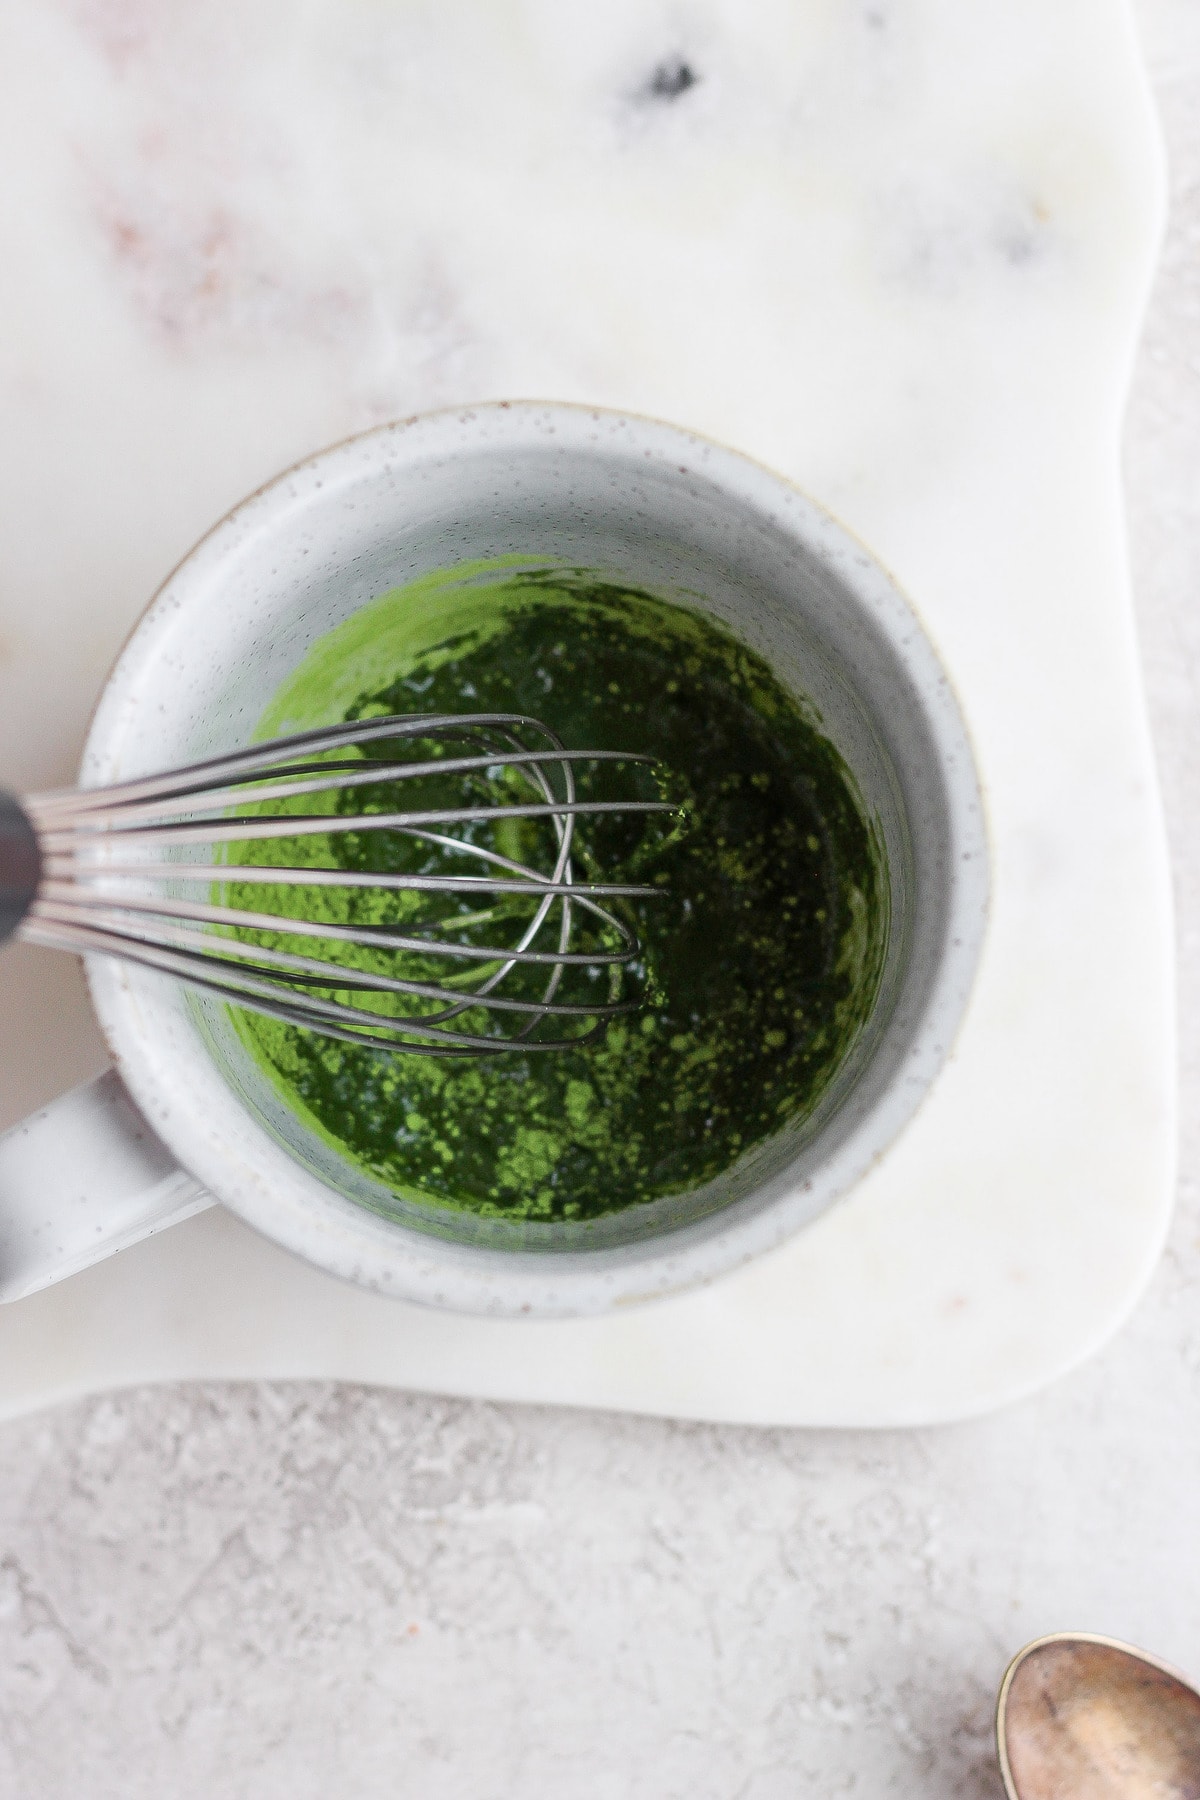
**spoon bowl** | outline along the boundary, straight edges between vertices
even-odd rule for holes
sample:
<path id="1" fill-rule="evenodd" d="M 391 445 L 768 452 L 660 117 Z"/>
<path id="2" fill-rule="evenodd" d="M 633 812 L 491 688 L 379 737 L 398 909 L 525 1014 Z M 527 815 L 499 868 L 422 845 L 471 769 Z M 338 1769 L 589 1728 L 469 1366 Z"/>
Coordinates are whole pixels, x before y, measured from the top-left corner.
<path id="1" fill-rule="evenodd" d="M 1006 1671 L 997 1701 L 996 1730 L 1000 1764 L 1008 1800 L 1200 1800 L 1200 1694 L 1181 1674 L 1128 1645 L 1096 1635 L 1062 1633 L 1036 1640 L 1019 1652 Z"/>

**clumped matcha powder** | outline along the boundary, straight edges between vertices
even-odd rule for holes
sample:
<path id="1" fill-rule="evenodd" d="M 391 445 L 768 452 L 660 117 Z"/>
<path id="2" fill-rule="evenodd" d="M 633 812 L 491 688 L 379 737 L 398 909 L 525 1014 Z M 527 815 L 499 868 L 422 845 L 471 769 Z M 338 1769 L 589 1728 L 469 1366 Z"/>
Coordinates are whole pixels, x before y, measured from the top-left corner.
<path id="1" fill-rule="evenodd" d="M 291 1104 L 348 1157 L 395 1191 L 437 1205 L 527 1220 L 584 1220 L 701 1185 L 814 1106 L 853 1043 L 878 989 L 887 932 L 886 874 L 878 841 L 835 750 L 759 657 L 699 613 L 582 570 L 529 569 L 434 578 L 384 596 L 318 645 L 271 706 L 262 734 L 378 713 L 521 711 L 545 721 L 570 747 L 623 749 L 656 757 L 685 806 L 686 829 L 671 820 L 591 822 L 581 836 L 596 874 L 653 883 L 656 897 L 629 903 L 644 950 L 642 1011 L 609 1026 L 603 1039 L 577 1050 L 456 1061 L 354 1048 L 249 1012 L 237 1015 L 239 1032 Z M 590 777 L 592 794 L 629 792 L 611 767 Z"/>

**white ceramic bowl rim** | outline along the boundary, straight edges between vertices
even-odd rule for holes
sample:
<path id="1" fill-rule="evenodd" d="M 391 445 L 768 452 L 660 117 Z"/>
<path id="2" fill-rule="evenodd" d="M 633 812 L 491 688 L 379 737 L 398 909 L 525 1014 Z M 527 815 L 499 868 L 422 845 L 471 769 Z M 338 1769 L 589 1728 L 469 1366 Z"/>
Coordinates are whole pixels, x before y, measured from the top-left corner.
<path id="1" fill-rule="evenodd" d="M 119 1070 L 139 1105 L 177 1157 L 213 1194 L 265 1235 L 339 1276 L 414 1301 L 476 1313 L 555 1316 L 594 1313 L 703 1282 L 778 1244 L 843 1193 L 880 1157 L 916 1109 L 947 1054 L 972 986 L 986 916 L 987 858 L 980 790 L 965 728 L 946 673 L 909 604 L 889 575 L 853 536 L 783 478 L 733 451 L 666 423 L 571 405 L 499 401 L 383 426 L 298 464 L 246 500 L 204 537 L 152 600 L 112 671 L 94 717 L 85 752 L 83 779 L 91 785 L 133 772 L 125 750 L 167 656 L 177 654 L 181 620 L 194 624 L 230 559 L 248 542 L 288 530 L 333 491 L 350 496 L 380 475 L 419 482 L 423 469 L 465 455 L 482 442 L 518 457 L 533 446 L 576 458 L 605 457 L 709 483 L 716 505 L 724 499 L 796 541 L 840 582 L 904 666 L 940 758 L 953 852 L 944 947 L 903 1064 L 884 1095 L 802 1180 L 777 1179 L 765 1203 L 643 1242 L 590 1252 L 514 1251 L 451 1243 L 405 1228 L 337 1195 L 296 1162 L 238 1102 L 215 1066 L 165 1027 L 170 1006 L 161 978 L 105 959 L 90 959 L 88 972 L 95 1008 Z"/>

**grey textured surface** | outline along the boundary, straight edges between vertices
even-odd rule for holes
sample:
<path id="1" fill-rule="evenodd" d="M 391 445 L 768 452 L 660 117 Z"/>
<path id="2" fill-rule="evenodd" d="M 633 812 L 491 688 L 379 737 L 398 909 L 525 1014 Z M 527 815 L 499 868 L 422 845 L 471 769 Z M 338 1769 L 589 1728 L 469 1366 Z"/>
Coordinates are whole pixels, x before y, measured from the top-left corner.
<path id="1" fill-rule="evenodd" d="M 1200 752 L 1196 729 L 1200 615 L 1200 11 L 1194 0 L 1147 0 L 1140 13 L 1173 160 L 1174 223 L 1138 370 L 1127 452 L 1135 574 L 1146 665 L 1176 864 L 1180 916 L 1183 1125 L 1181 1203 L 1167 1257 L 1131 1324 L 1097 1360 L 1031 1402 L 971 1426 L 903 1435 L 770 1433 L 468 1404 L 328 1388 L 185 1388 L 108 1397 L 4 1429 L 0 1505 L 0 1793 L 18 1800 L 376 1797 L 763 1800 L 802 1795 L 996 1796 L 989 1714 L 1006 1656 L 1031 1634 L 1073 1625 L 1133 1638 L 1200 1675 L 1200 1618 L 1194 1526 L 1200 1479 Z"/>

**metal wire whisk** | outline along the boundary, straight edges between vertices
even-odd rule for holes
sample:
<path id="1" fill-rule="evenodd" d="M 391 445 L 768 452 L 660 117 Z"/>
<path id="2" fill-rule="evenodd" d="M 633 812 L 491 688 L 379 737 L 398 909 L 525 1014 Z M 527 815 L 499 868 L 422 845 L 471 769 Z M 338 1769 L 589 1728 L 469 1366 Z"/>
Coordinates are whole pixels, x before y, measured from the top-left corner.
<path id="1" fill-rule="evenodd" d="M 584 815 L 671 812 L 664 799 L 580 799 L 576 764 L 649 763 L 644 756 L 567 749 L 549 728 L 521 714 L 381 716 L 293 735 L 201 763 L 113 786 L 16 798 L 0 793 L 0 933 L 56 949 L 126 958 L 233 1003 L 353 1044 L 450 1056 L 577 1046 L 638 1005 L 620 992 L 620 972 L 641 955 L 636 932 L 610 903 L 662 892 L 648 885 L 578 878 L 576 823 Z M 284 864 L 263 855 L 273 842 Z"/>

